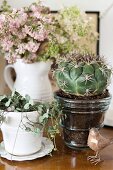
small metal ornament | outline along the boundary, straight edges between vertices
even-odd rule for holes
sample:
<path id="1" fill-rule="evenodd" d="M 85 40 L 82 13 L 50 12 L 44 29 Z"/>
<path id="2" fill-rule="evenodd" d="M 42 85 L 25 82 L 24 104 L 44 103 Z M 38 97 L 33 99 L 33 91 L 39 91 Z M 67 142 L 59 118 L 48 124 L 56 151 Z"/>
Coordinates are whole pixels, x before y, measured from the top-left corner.
<path id="1" fill-rule="evenodd" d="M 96 165 L 102 161 L 100 155 L 100 151 L 106 147 L 112 144 L 113 144 L 113 139 L 109 139 L 102 136 L 97 128 L 94 128 L 90 129 L 90 130 L 88 138 L 88 142 L 87 143 L 90 148 L 94 151 L 95 151 L 96 154 L 93 156 L 88 156 L 87 161 L 88 159 L 91 163 Z"/>

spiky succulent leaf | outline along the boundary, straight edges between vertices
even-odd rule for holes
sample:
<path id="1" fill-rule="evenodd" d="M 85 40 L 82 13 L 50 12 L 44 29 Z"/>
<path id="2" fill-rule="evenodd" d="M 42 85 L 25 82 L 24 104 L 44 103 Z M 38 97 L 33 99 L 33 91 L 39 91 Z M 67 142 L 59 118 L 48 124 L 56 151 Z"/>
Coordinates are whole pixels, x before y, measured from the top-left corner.
<path id="1" fill-rule="evenodd" d="M 87 58 L 85 60 L 80 58 L 81 59 L 75 59 L 75 61 L 68 61 L 70 62 L 65 61 L 61 61 L 58 66 L 58 68 L 55 72 L 55 75 L 57 83 L 60 89 L 65 92 L 71 94 L 79 96 L 92 96 L 97 95 L 103 93 L 103 91 L 105 91 L 108 85 L 111 75 L 111 69 L 110 69 L 106 66 L 104 62 L 97 58 L 96 59 L 90 56 L 88 60 L 88 55 Z"/>

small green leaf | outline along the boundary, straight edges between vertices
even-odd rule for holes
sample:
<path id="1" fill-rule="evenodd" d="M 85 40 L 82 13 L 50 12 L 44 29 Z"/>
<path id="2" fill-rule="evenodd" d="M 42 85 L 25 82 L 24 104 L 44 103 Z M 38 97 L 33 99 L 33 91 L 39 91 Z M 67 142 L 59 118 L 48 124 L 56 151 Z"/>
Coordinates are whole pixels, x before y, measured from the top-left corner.
<path id="1" fill-rule="evenodd" d="M 32 99 L 30 99 L 29 102 L 30 105 L 33 105 L 34 103 Z"/>
<path id="2" fill-rule="evenodd" d="M 15 110 L 19 112 L 20 110 L 20 112 L 23 111 L 19 108 L 15 108 L 17 109 Z"/>
<path id="3" fill-rule="evenodd" d="M 11 99 L 9 99 L 5 104 L 6 107 L 9 107 L 11 102 Z"/>
<path id="4" fill-rule="evenodd" d="M 27 103 L 24 105 L 24 109 L 27 109 L 25 110 L 29 109 L 29 103 Z"/>
<path id="5" fill-rule="evenodd" d="M 43 113 L 43 118 L 48 118 L 49 116 L 48 112 L 47 111 L 44 115 Z"/>
<path id="6" fill-rule="evenodd" d="M 0 96 L 0 101 L 1 101 L 6 98 L 6 95 L 2 95 L 4 96 Z"/>
<path id="7" fill-rule="evenodd" d="M 44 119 L 43 115 L 42 117 L 41 115 L 39 118 L 39 123 L 42 123 Z"/>
<path id="8" fill-rule="evenodd" d="M 15 91 L 16 90 L 13 90 L 11 95 L 12 97 L 16 94 Z"/>
<path id="9" fill-rule="evenodd" d="M 37 128 L 33 131 L 38 134 L 40 133 L 40 129 L 38 128 Z"/>

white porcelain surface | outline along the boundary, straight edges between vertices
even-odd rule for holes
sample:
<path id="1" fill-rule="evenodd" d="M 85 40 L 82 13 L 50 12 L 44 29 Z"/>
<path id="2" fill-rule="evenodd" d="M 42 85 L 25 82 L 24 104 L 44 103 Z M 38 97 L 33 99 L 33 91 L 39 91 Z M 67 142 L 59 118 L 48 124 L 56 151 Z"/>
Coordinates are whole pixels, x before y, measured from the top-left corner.
<path id="1" fill-rule="evenodd" d="M 6 82 L 11 90 L 15 90 L 19 92 L 21 95 L 25 96 L 26 94 L 30 95 L 33 100 L 38 101 L 51 101 L 53 96 L 52 89 L 50 81 L 48 77 L 48 74 L 50 70 L 51 64 L 51 62 L 37 62 L 29 64 L 28 63 L 24 63 L 22 59 L 18 59 L 17 62 L 11 65 L 7 65 L 5 68 L 4 73 L 4 77 Z M 15 70 L 16 74 L 16 78 L 15 83 L 12 79 L 11 75 L 11 71 L 12 67 Z"/>
<path id="2" fill-rule="evenodd" d="M 5 158 L 9 160 L 22 161 L 31 160 L 43 157 L 47 155 L 51 152 L 52 152 L 52 151 L 54 147 L 53 142 L 47 138 L 43 137 L 42 139 L 42 143 L 41 150 L 31 155 L 25 156 L 15 156 L 10 154 L 6 151 L 5 150 L 4 143 L 2 140 L 0 147 L 0 153 L 1 157 Z"/>
<path id="3" fill-rule="evenodd" d="M 6 125 L 14 128 L 20 126 L 22 126 L 22 124 L 26 125 L 27 127 L 29 126 L 28 123 L 29 122 L 28 119 L 32 122 L 38 122 L 39 114 L 37 111 L 33 111 L 31 112 L 4 112 L 5 117 L 5 121 L 4 121 L 3 125 Z"/>
<path id="4" fill-rule="evenodd" d="M 39 126 L 36 128 L 40 128 L 40 131 L 36 133 L 34 131 L 34 126 L 33 126 L 36 121 L 37 123 L 39 118 L 39 114 L 37 111 L 34 111 L 30 112 L 5 112 L 5 121 L 2 123 L 1 128 L 2 133 L 5 146 L 5 150 L 11 154 L 16 155 L 27 155 L 32 154 L 40 150 L 41 146 L 42 139 L 43 133 L 43 127 Z M 26 131 L 26 127 L 31 129 L 31 131 Z"/>
<path id="5" fill-rule="evenodd" d="M 5 125 L 7 124 L 2 124 L 1 129 L 3 136 L 4 143 L 5 147 L 5 150 L 9 153 L 14 155 L 18 155 L 19 156 L 32 154 L 40 150 L 42 141 L 42 135 L 43 135 L 42 131 L 41 131 L 37 133 L 33 132 L 29 132 L 25 131 L 19 127 L 20 128 L 16 128 L 9 126 Z"/>

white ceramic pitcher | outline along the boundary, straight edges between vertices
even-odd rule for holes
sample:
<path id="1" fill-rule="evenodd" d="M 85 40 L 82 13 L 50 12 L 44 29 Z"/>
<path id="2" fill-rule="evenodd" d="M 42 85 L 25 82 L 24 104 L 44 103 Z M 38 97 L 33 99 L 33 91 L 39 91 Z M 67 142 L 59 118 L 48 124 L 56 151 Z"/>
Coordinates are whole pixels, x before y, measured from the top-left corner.
<path id="1" fill-rule="evenodd" d="M 27 94 L 35 101 L 41 101 L 46 102 L 51 101 L 53 96 L 51 84 L 49 79 L 48 74 L 50 70 L 51 64 L 51 62 L 43 62 L 43 61 L 30 64 L 26 63 L 24 63 L 22 59 L 18 59 L 15 63 L 11 65 L 7 65 L 5 68 L 4 73 L 4 77 L 7 84 L 11 90 L 15 90 L 19 92 L 20 94 L 24 96 Z M 11 71 L 12 67 L 15 70 L 16 74 L 16 78 L 15 83 L 13 80 L 11 75 Z"/>

